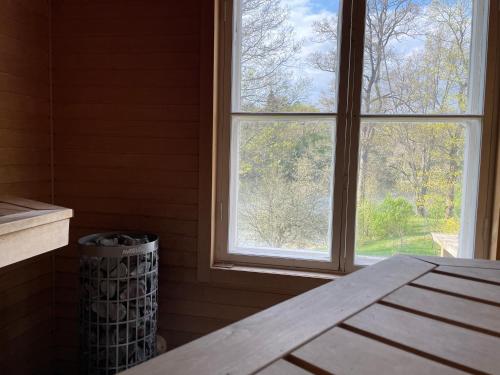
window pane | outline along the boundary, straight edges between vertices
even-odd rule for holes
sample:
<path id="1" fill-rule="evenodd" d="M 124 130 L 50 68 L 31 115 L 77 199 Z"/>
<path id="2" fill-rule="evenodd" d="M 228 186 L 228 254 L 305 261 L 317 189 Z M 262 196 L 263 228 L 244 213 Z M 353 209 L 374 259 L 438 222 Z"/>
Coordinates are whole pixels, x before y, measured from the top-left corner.
<path id="1" fill-rule="evenodd" d="M 461 257 L 471 256 L 475 217 L 475 209 L 479 152 L 479 122 L 438 122 L 409 120 L 405 122 L 364 121 L 361 125 L 359 155 L 356 242 L 356 256 L 388 257 L 397 253 Z"/>
<path id="2" fill-rule="evenodd" d="M 367 11 L 366 16 L 362 99 L 362 112 L 376 114 L 390 113 L 407 114 L 437 114 L 482 113 L 482 100 L 484 71 L 484 53 L 487 24 L 486 13 L 488 0 L 367 0 Z"/>
<path id="3" fill-rule="evenodd" d="M 231 183 L 231 203 L 229 252 L 240 253 L 259 251 L 264 254 L 287 257 L 321 258 L 330 259 L 330 235 L 332 211 L 332 204 L 335 124 L 334 120 L 318 119 L 255 119 L 235 118 L 233 121 Z"/>
<path id="4" fill-rule="evenodd" d="M 264 0 L 235 0 L 234 5 L 233 62 L 233 89 L 232 112 L 335 112 L 337 91 L 336 73 L 338 64 L 337 51 L 338 19 L 339 1 L 308 0 L 304 1 Z"/>

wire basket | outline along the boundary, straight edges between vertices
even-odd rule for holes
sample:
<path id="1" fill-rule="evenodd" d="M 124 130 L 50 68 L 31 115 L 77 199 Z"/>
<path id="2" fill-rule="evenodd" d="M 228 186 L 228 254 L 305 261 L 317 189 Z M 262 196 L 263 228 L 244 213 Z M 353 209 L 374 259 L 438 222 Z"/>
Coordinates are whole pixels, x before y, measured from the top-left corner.
<path id="1" fill-rule="evenodd" d="M 158 236 L 150 234 L 120 232 L 88 235 L 79 239 L 80 257 L 80 326 L 82 374 L 114 374 L 151 358 L 156 354 L 156 342 L 158 298 Z"/>

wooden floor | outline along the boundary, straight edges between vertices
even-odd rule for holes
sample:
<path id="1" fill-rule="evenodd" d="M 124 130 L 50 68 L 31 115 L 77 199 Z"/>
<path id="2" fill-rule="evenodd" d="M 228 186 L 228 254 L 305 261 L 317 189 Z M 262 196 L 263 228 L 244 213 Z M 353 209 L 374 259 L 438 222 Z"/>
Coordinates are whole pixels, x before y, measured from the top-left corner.
<path id="1" fill-rule="evenodd" d="M 461 260 L 446 258 L 396 256 L 315 289 L 227 327 L 129 370 L 124 374 L 260 374 L 264 375 L 323 374 L 457 374 L 463 373 L 486 374 L 500 374 L 500 262 Z"/>

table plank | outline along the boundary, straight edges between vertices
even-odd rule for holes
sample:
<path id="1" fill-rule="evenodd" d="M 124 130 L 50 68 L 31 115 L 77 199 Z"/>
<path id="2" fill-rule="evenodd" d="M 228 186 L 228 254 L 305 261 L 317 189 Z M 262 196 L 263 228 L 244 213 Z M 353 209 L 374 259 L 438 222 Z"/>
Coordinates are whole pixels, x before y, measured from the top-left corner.
<path id="1" fill-rule="evenodd" d="M 383 302 L 402 307 L 430 315 L 439 318 L 444 319 L 466 325 L 473 329 L 478 329 L 490 333 L 500 335 L 500 307 L 490 305 L 440 293 L 420 288 L 409 286 L 404 286 L 383 299 Z"/>
<path id="2" fill-rule="evenodd" d="M 500 270 L 494 269 L 477 268 L 469 267 L 440 266 L 435 269 L 435 271 L 453 275 L 463 277 L 470 278 L 474 279 L 478 281 L 485 281 L 495 283 L 500 285 Z"/>
<path id="3" fill-rule="evenodd" d="M 469 267 L 491 269 L 500 269 L 500 261 L 494 261 L 482 259 L 467 259 L 443 257 L 421 256 L 412 256 L 413 258 L 422 260 L 436 265 L 440 265 L 460 267 Z"/>
<path id="4" fill-rule="evenodd" d="M 126 371 L 126 375 L 139 374 L 162 375 L 166 373 L 170 375 L 181 374 L 249 374 L 260 370 L 357 312 L 432 269 L 433 265 L 410 257 L 396 256 L 331 282 L 229 326 Z"/>
<path id="5" fill-rule="evenodd" d="M 492 303 L 500 305 L 500 286 L 450 276 L 434 273 L 429 273 L 411 283 L 418 286 L 428 287 L 432 289 L 454 294 L 460 296 L 462 296 L 482 302 Z"/>
<path id="6" fill-rule="evenodd" d="M 266 368 L 258 372 L 259 375 L 311 375 L 312 373 L 305 370 L 287 361 L 283 360 L 279 360 Z"/>
<path id="7" fill-rule="evenodd" d="M 290 356 L 306 363 L 311 364 L 335 375 L 352 374 L 366 375 L 393 374 L 419 375 L 432 374 L 464 374 L 464 372 L 400 349 L 338 327 L 327 332 L 294 352 Z"/>
<path id="8" fill-rule="evenodd" d="M 500 374 L 500 338 L 467 329 L 379 304 L 375 304 L 346 321 L 345 325 L 390 341 L 403 347 L 423 353 L 439 361 L 462 366 L 464 370 L 475 372 L 479 371 L 485 373 Z"/>

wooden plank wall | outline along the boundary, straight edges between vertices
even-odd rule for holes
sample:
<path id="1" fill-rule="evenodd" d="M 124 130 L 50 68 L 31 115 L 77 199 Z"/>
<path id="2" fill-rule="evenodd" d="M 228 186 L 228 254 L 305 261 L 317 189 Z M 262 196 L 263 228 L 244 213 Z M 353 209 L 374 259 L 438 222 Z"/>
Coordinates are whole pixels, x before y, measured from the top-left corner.
<path id="1" fill-rule="evenodd" d="M 75 217 L 72 221 L 71 242 L 84 234 L 115 229 L 137 229 L 157 232 L 161 236 L 160 315 L 160 334 L 166 337 L 169 348 L 180 345 L 288 298 L 304 289 L 296 286 L 293 291 L 268 287 L 248 286 L 240 289 L 230 285 L 205 284 L 197 282 L 198 159 L 200 116 L 200 39 L 203 33 L 213 30 L 200 30 L 202 1 L 148 0 L 53 0 L 54 60 L 55 192 L 57 204 L 75 209 Z M 73 245 L 58 252 L 56 263 L 56 297 L 57 333 L 56 363 L 58 373 L 74 373 L 77 362 L 77 248 Z"/>
<path id="2" fill-rule="evenodd" d="M 0 0 L 0 186 L 0 194 L 11 194 L 51 202 L 51 138 L 50 109 L 50 79 L 49 6 L 47 0 Z M 51 255 L 36 258 L 0 269 L 0 366 L 2 373 L 11 374 L 52 373 L 52 344 L 53 260 Z"/>

